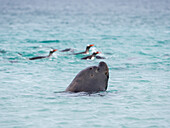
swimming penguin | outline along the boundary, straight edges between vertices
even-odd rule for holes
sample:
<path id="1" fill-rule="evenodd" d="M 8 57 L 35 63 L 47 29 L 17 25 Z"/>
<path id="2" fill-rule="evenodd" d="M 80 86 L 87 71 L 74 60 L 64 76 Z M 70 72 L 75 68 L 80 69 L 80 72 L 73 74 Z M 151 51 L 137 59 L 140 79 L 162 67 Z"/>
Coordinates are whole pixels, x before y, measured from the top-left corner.
<path id="1" fill-rule="evenodd" d="M 89 49 L 93 46 L 95 45 L 93 44 L 89 45 L 88 46 L 87 44 L 86 49 L 84 52 L 74 53 L 74 55 L 83 54 L 89 54 Z"/>
<path id="2" fill-rule="evenodd" d="M 56 49 L 54 49 L 50 51 L 48 56 L 40 56 L 29 58 L 27 59 L 31 60 L 34 60 L 39 59 L 48 58 L 56 51 L 58 50 Z M 21 55 L 23 54 L 19 53 L 17 54 Z"/>
<path id="3" fill-rule="evenodd" d="M 62 50 L 59 51 L 62 52 L 66 52 L 71 51 L 72 53 L 73 49 L 69 48 Z"/>
<path id="4" fill-rule="evenodd" d="M 98 52 L 93 52 L 93 54 L 92 55 L 81 58 L 81 59 L 85 60 L 89 59 L 93 60 L 96 56 L 98 54 L 102 52 L 100 52 L 96 51 Z"/>

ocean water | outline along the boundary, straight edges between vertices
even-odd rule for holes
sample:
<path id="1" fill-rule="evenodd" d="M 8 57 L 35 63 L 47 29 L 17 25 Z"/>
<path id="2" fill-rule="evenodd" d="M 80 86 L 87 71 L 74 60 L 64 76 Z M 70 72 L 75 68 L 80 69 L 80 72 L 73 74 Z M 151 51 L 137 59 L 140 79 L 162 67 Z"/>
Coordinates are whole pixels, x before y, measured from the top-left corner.
<path id="1" fill-rule="evenodd" d="M 170 0 L 0 0 L 0 128 L 98 128 L 170 128 Z M 67 93 L 62 93 L 70 83 L 79 71 L 89 66 L 97 65 L 101 61 L 108 63 L 110 77 L 107 91 L 89 95 L 82 93 L 71 94 Z M 92 60 L 81 60 L 82 55 L 75 56 L 68 53 L 55 52 L 51 58 L 31 61 L 24 58 L 42 55 L 47 55 L 52 47 L 61 50 L 67 48 L 74 48 L 76 52 L 83 51 L 88 43 L 96 45 L 90 49 L 90 54 L 94 51 L 102 51 L 101 55 L 107 59 L 101 60 L 96 59 Z M 24 57 L 17 54 L 22 53 Z"/>

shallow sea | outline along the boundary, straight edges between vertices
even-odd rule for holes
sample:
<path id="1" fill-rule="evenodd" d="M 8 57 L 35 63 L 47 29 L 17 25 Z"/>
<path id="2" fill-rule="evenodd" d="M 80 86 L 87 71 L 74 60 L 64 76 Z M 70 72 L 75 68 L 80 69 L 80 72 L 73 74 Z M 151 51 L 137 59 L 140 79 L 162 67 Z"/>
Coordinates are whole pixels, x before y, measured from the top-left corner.
<path id="1" fill-rule="evenodd" d="M 0 127 L 5 128 L 96 128 L 170 128 L 170 0 L 70 0 L 0 0 Z M 98 65 L 99 61 L 104 61 L 108 64 L 110 73 L 109 84 L 107 91 L 89 95 L 82 93 L 71 94 L 65 93 L 54 93 L 64 91 L 79 71 L 89 66 Z M 103 60 L 81 60 L 82 55 L 75 56 L 68 53 L 55 52 L 51 58 L 31 61 L 24 58 L 42 55 L 47 55 L 52 47 L 61 50 L 67 48 L 74 48 L 76 52 L 83 51 L 87 44 L 96 44 L 90 51 L 90 55 L 94 51 L 102 51 L 101 55 L 107 58 Z M 18 52 L 23 54 L 24 57 L 18 56 Z"/>

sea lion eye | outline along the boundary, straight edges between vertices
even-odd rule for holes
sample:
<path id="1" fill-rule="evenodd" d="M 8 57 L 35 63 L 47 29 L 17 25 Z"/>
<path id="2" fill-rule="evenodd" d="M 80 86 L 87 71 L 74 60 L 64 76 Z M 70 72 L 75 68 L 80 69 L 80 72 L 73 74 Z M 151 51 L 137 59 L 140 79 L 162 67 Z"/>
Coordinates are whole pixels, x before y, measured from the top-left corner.
<path id="1" fill-rule="evenodd" d="M 89 69 L 92 70 L 92 68 Z"/>

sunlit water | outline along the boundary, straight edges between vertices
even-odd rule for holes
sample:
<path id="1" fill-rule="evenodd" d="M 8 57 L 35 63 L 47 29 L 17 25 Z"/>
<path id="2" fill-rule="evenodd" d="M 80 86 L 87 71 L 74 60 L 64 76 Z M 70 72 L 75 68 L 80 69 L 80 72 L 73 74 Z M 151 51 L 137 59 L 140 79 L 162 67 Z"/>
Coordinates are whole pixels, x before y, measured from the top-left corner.
<path id="1" fill-rule="evenodd" d="M 0 0 L 0 128 L 30 128 L 34 127 L 51 128 L 110 128 L 170 128 L 170 0 L 85 0 L 4 0 Z M 42 55 L 47 55 L 52 47 L 61 50 L 67 48 L 73 48 L 78 52 L 83 51 L 87 44 L 96 44 L 89 52 L 102 51 L 101 56 L 107 57 L 104 61 L 109 65 L 110 80 L 107 92 L 103 92 L 89 95 L 84 93 L 71 94 L 67 93 L 59 93 L 65 90 L 77 73 L 88 66 L 98 65 L 101 60 L 81 60 L 82 55 L 69 55 L 70 53 L 55 52 L 51 58 L 39 60 L 30 61 L 24 58 L 24 57 L 32 57 Z M 18 52 L 23 54 L 23 58 Z"/>

